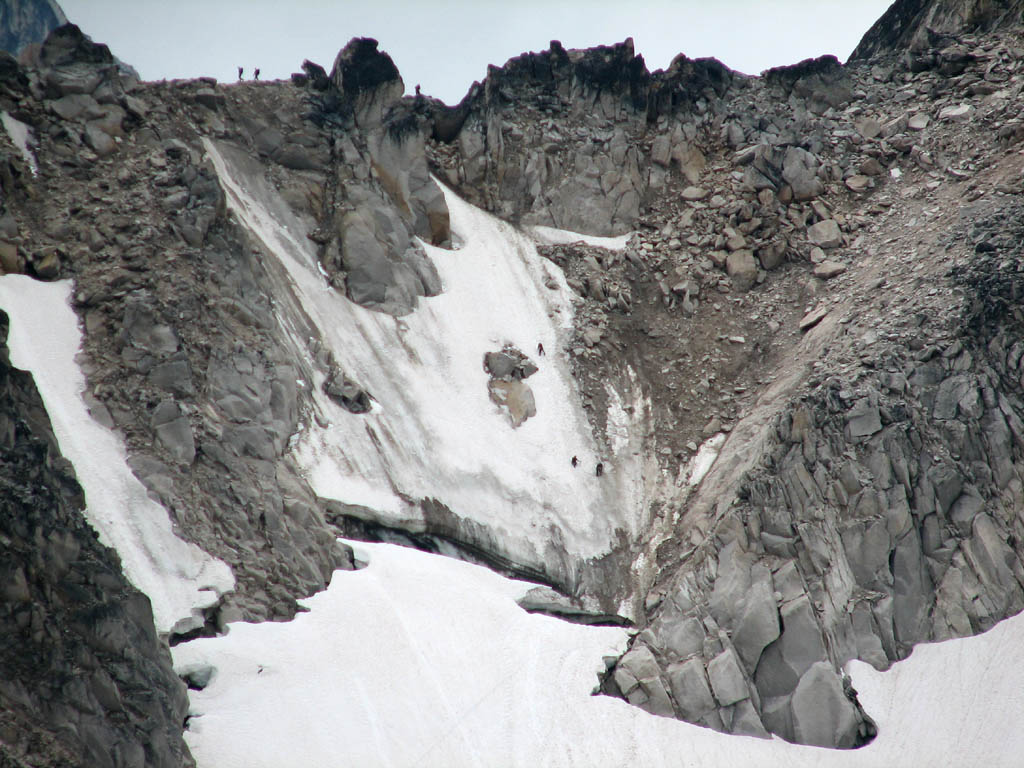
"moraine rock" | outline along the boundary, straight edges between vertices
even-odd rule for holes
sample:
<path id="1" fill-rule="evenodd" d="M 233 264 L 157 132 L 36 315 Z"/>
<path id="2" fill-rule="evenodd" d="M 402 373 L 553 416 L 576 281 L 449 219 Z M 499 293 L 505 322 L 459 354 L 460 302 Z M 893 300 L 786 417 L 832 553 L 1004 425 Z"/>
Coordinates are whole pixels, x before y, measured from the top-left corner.
<path id="1" fill-rule="evenodd" d="M 838 247 L 843 244 L 842 234 L 837 222 L 833 219 L 827 219 L 818 222 L 808 228 L 807 233 L 808 239 L 812 245 L 828 250 Z"/>
<path id="2" fill-rule="evenodd" d="M 944 107 L 940 110 L 938 116 L 939 120 L 958 122 L 970 119 L 975 109 L 969 104 L 961 104 Z"/>
<path id="3" fill-rule="evenodd" d="M 733 285 L 737 291 L 744 292 L 750 290 L 757 281 L 758 273 L 758 266 L 751 251 L 747 250 L 738 250 L 728 255 L 726 262 L 726 272 L 732 279 Z"/>
<path id="4" fill-rule="evenodd" d="M 813 275 L 818 278 L 826 280 L 845 273 L 847 269 L 846 265 L 836 261 L 825 260 L 818 264 L 813 271 Z"/>

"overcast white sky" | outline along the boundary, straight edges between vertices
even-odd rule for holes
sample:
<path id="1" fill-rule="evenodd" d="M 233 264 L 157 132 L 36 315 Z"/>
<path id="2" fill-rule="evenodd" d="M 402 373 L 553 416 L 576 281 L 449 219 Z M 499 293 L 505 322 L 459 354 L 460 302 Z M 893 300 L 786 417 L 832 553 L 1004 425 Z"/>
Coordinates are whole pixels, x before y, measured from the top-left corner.
<path id="1" fill-rule="evenodd" d="M 890 4 L 890 0 L 507 0 L 500 2 L 489 0 L 290 0 L 59 0 L 68 18 L 149 80 L 207 75 L 228 81 L 236 79 L 236 66 L 243 66 L 249 78 L 254 67 L 261 67 L 261 79 L 287 78 L 307 57 L 329 70 L 339 49 L 353 36 L 375 37 L 397 64 L 409 92 L 418 82 L 425 93 L 455 104 L 475 80 L 483 79 L 488 64 L 498 65 L 525 51 L 547 49 L 550 40 L 559 39 L 568 49 L 614 43 L 631 36 L 650 70 L 665 68 L 680 51 L 690 57 L 715 56 L 732 68 L 749 74 L 831 52 L 844 61 L 861 37 Z"/>

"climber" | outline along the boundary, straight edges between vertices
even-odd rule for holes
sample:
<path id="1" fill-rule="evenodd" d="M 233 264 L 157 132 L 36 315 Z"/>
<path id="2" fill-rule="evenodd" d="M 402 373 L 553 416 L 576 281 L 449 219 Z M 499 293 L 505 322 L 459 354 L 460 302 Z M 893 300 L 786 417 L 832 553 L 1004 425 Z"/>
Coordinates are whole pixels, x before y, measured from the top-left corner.
<path id="1" fill-rule="evenodd" d="M 579 462 L 577 456 L 574 455 L 571 460 L 571 464 L 573 468 L 577 467 Z"/>
<path id="2" fill-rule="evenodd" d="M 601 477 L 604 471 L 604 467 L 602 462 L 598 462 L 596 466 L 596 476 Z"/>
<path id="3" fill-rule="evenodd" d="M 238 79 L 240 82 L 243 78 L 243 75 L 244 71 L 243 67 L 238 67 Z"/>
<path id="4" fill-rule="evenodd" d="M 421 94 L 421 87 L 418 83 L 416 86 L 415 84 L 415 96 L 420 98 Z"/>
<path id="5" fill-rule="evenodd" d="M 545 351 L 542 343 L 538 343 L 537 348 L 537 352 L 538 356 L 543 356 L 545 355 Z"/>
<path id="6" fill-rule="evenodd" d="M 259 80 L 260 70 L 259 68 L 255 68 L 254 71 L 254 80 L 258 81 Z"/>

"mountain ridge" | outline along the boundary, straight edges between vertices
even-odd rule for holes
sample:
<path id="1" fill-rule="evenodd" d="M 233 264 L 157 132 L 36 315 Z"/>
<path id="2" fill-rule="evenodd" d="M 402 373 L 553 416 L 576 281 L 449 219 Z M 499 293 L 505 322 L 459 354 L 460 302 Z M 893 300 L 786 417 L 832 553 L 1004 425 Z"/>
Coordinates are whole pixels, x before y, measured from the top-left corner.
<path id="1" fill-rule="evenodd" d="M 678 57 L 666 72 L 648 73 L 629 42 L 577 52 L 553 44 L 494 69 L 455 107 L 404 92 L 400 75 L 374 40 L 356 39 L 340 52 L 330 73 L 309 62 L 290 82 L 219 84 L 211 80 L 138 83 L 76 28 L 63 26 L 43 45 L 33 66 L 11 68 L 2 79 L 2 272 L 74 280 L 92 413 L 124 440 L 135 476 L 165 508 L 180 534 L 231 565 L 238 584 L 196 626 L 165 638 L 171 644 L 222 631 L 231 620 L 289 620 L 300 598 L 325 588 L 334 569 L 359 565 L 337 535 L 397 541 L 488 562 L 558 587 L 550 613 L 629 619 L 639 630 L 628 652 L 611 666 L 602 689 L 645 709 L 729 732 L 835 747 L 863 746 L 876 731 L 840 674 L 852 657 L 884 669 L 921 642 L 970 635 L 1023 608 L 1020 507 L 1024 412 L 1020 378 L 1016 146 L 1024 133 L 1012 107 L 1021 90 L 1009 4 L 900 3 L 888 11 L 905 20 L 892 38 L 870 31 L 847 66 L 828 56 L 746 78 L 714 61 Z M 570 405 L 590 430 L 556 462 L 585 461 L 572 481 L 607 523 L 598 557 L 575 547 L 572 525 L 555 518 L 541 547 L 480 516 L 397 437 L 386 413 L 419 419 L 417 403 L 388 389 L 352 346 L 411 360 L 443 370 L 460 347 L 415 346 L 410 327 L 453 290 L 451 204 L 440 184 L 530 236 L 540 257 L 520 294 L 536 290 L 551 316 L 571 317 L 547 336 L 474 349 L 472 398 L 491 404 L 483 429 L 516 441 Z M 278 251 L 305 259 L 336 302 L 351 302 L 358 322 L 340 344 L 299 291 Z M 298 448 L 314 437 L 337 453 L 337 474 L 378 484 L 371 494 L 352 483 L 335 499 Z M 85 742 L 8 690 L 5 705 L 52 728 L 61 746 L 39 748 L 84 753 Z M 547 240 L 539 226 L 605 236 L 636 232 L 624 248 Z M 718 458 L 698 485 L 687 482 L 702 443 L 716 438 Z M 458 476 L 500 495 L 513 488 L 490 467 Z M 159 686 L 180 716 L 182 690 L 162 660 Z M 5 614 L 11 637 L 21 638 L 27 610 L 11 598 Z M 542 398 L 553 374 L 575 393 L 556 406 Z M 175 736 L 153 764 L 189 759 Z M 100 725 L 105 745 L 145 739 Z M 25 762 L 34 746 L 4 741 L 4 751 Z M 329 442 L 344 425 L 354 425 L 346 447 Z M 958 40 L 927 37 L 930 23 Z M 102 712 L 101 691 L 81 705 Z M 373 449 L 351 448 L 362 429 Z M 514 490 L 525 510 L 529 479 Z M 520 455 L 532 472 L 555 472 Z"/>

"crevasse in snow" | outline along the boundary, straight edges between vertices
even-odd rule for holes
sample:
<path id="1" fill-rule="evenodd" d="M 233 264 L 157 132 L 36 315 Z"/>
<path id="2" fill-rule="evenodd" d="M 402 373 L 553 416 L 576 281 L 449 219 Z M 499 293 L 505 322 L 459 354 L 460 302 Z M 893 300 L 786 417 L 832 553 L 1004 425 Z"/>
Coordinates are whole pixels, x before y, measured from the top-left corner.
<path id="1" fill-rule="evenodd" d="M 72 462 L 87 503 L 85 515 L 104 543 L 117 551 L 128 580 L 151 599 L 157 631 L 183 632 L 203 624 L 202 609 L 216 603 L 219 596 L 235 586 L 229 566 L 175 535 L 166 510 L 153 500 L 126 464 L 126 453 L 119 438 L 92 418 L 82 397 L 86 381 L 75 359 L 82 343 L 78 320 L 69 303 L 72 286 L 70 281 L 44 283 L 22 275 L 0 276 L 0 306 L 10 317 L 9 345 L 11 364 L 32 374 L 47 411 L 62 454 Z"/>

